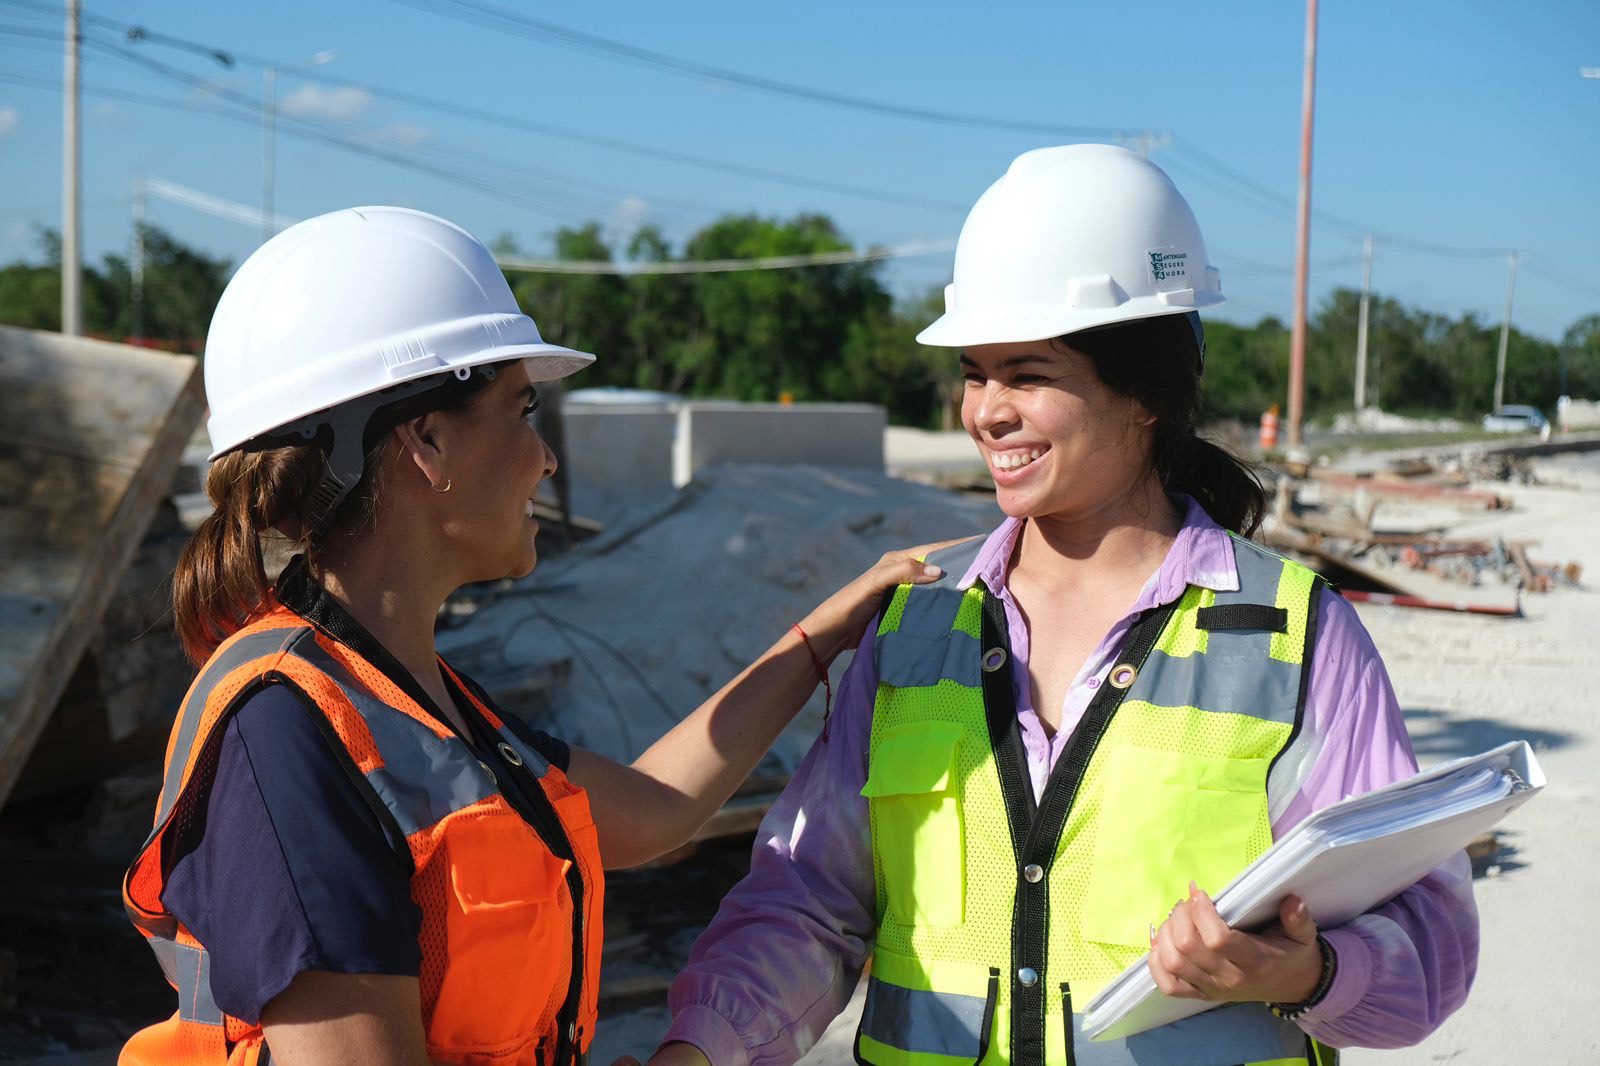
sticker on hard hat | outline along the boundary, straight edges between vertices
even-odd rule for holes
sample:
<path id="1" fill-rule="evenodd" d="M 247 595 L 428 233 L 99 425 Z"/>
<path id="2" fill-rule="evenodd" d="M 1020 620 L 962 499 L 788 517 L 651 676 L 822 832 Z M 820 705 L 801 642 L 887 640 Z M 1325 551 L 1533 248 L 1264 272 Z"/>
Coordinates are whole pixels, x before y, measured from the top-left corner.
<path id="1" fill-rule="evenodd" d="M 1152 282 L 1159 284 L 1167 281 L 1186 279 L 1188 274 L 1187 262 L 1188 252 L 1171 247 L 1148 250 L 1147 255 Z"/>

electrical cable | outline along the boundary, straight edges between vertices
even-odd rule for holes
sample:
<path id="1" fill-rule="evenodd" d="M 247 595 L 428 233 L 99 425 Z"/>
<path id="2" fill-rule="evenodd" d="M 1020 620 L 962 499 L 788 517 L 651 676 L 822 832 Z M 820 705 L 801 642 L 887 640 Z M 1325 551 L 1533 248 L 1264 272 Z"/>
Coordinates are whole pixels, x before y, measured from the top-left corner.
<path id="1" fill-rule="evenodd" d="M 1036 122 L 967 114 L 868 99 L 769 78 L 678 57 L 563 26 L 478 0 L 391 0 L 396 3 L 458 21 L 469 22 L 562 47 L 602 55 L 671 72 L 696 79 L 710 79 L 746 88 L 850 109 L 949 125 L 1051 135 L 1083 139 L 1112 139 L 1129 131 L 1112 127 Z"/>
<path id="2" fill-rule="evenodd" d="M 294 70 L 295 77 L 335 87 L 359 89 L 380 98 L 540 134 L 724 174 L 732 174 L 797 187 L 902 206 L 965 215 L 967 206 L 825 179 L 818 179 L 614 138 L 401 90 L 372 85 L 311 70 Z M 236 62 L 254 67 L 282 69 L 289 65 L 236 51 L 225 51 L 191 40 L 148 30 L 141 26 L 86 13 L 84 19 L 124 34 L 136 32 L 144 39 L 209 56 L 226 55 Z M 4 3 L 33 9 L 21 0 L 0 0 Z M 59 40 L 59 32 L 47 35 Z"/>

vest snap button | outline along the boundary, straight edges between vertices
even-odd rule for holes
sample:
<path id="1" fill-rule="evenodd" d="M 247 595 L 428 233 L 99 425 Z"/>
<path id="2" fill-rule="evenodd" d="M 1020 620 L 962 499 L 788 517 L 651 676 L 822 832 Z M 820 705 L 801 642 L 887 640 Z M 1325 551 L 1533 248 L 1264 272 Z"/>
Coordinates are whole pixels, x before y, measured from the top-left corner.
<path id="1" fill-rule="evenodd" d="M 498 787 L 498 781 L 493 771 L 486 762 L 480 760 L 479 764 L 483 770 L 488 776 L 492 784 Z"/>
<path id="2" fill-rule="evenodd" d="M 1124 690 L 1130 687 L 1136 678 L 1138 671 L 1132 664 L 1124 663 L 1113 668 L 1108 679 L 1110 684 L 1116 689 Z"/>
<path id="3" fill-rule="evenodd" d="M 1036 970 L 1030 967 L 1024 967 L 1019 970 L 1017 974 L 1018 982 L 1024 987 L 1032 987 L 1038 982 L 1039 976 Z"/>
<path id="4" fill-rule="evenodd" d="M 1034 864 L 1029 864 L 1024 867 L 1022 872 L 1024 878 L 1028 883 L 1033 884 L 1039 883 L 1043 877 L 1043 871 L 1040 865 Z"/>
<path id="5" fill-rule="evenodd" d="M 983 672 L 993 672 L 1001 668 L 1006 663 L 1007 653 L 1003 647 L 993 647 L 984 652 L 981 661 Z"/>
<path id="6" fill-rule="evenodd" d="M 498 744 L 498 749 L 501 755 L 505 758 L 507 762 L 514 766 L 523 766 L 523 759 L 514 747 L 507 742 L 503 741 Z"/>

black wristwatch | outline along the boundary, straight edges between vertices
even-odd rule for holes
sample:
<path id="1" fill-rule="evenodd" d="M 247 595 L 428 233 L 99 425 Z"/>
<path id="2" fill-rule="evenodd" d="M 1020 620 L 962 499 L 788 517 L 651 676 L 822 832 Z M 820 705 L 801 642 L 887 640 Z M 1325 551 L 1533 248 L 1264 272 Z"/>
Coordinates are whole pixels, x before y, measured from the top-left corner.
<path id="1" fill-rule="evenodd" d="M 1320 934 L 1317 938 L 1317 944 L 1321 957 L 1321 971 L 1319 979 L 1311 994 L 1304 1000 L 1297 1003 L 1268 1003 L 1267 1007 L 1271 1013 L 1281 1019 L 1292 1021 L 1297 1019 L 1323 1001 L 1329 991 L 1337 972 L 1337 958 L 1332 948 Z"/>

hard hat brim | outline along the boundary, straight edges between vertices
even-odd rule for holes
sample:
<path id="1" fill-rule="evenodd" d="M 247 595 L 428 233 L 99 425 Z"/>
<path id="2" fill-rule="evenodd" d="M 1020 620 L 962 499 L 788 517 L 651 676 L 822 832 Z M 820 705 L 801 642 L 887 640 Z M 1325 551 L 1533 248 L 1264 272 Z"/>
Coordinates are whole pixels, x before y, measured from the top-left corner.
<path id="1" fill-rule="evenodd" d="M 1225 302 L 1221 293 L 1197 293 L 1193 303 L 1168 304 L 1154 298 L 1138 298 L 1113 308 L 1080 309 L 1060 307 L 1034 307 L 986 308 L 965 313 L 959 309 L 948 311 L 916 336 L 917 343 L 937 347 L 964 348 L 983 344 L 1016 343 L 1047 340 L 1087 329 L 1172 314 L 1180 314 L 1217 306 Z"/>
<path id="2" fill-rule="evenodd" d="M 595 355 L 541 341 L 532 343 L 516 343 L 481 349 L 469 358 L 453 360 L 446 365 L 434 367 L 425 373 L 382 383 L 379 387 L 356 392 L 340 398 L 332 406 L 348 402 L 403 382 L 423 379 L 462 369 L 521 359 L 532 384 L 562 379 L 587 367 L 595 361 Z M 211 461 L 254 440 L 270 437 L 299 420 L 295 420 L 241 437 L 219 439 L 213 434 L 213 450 L 209 457 Z M 211 424 L 216 422 L 214 410 Z"/>

